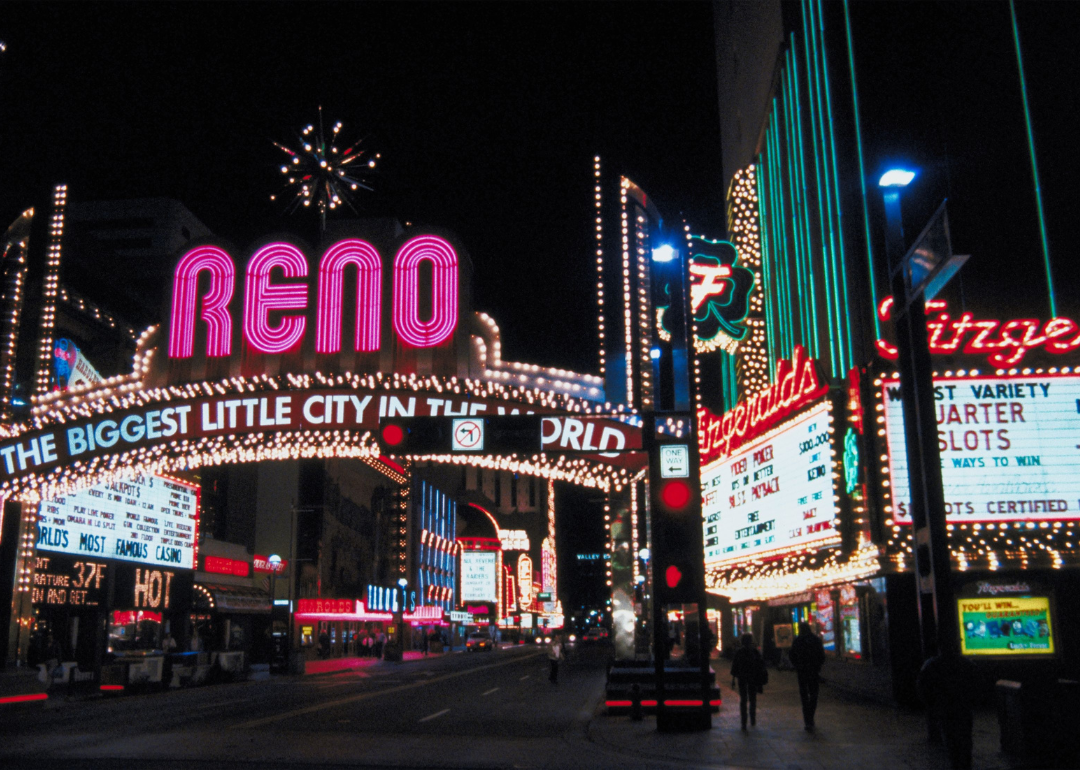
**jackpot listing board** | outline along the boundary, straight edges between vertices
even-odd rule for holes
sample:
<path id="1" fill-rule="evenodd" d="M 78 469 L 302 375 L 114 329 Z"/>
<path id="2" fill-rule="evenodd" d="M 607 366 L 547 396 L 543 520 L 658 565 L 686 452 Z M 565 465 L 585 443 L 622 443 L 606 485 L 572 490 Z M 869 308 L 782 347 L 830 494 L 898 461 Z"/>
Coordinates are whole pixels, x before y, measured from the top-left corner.
<path id="1" fill-rule="evenodd" d="M 702 471 L 703 519 L 706 564 L 733 563 L 769 553 L 797 549 L 836 538 L 831 421 L 828 402 L 822 402 L 742 446 L 736 454 L 708 466 Z"/>

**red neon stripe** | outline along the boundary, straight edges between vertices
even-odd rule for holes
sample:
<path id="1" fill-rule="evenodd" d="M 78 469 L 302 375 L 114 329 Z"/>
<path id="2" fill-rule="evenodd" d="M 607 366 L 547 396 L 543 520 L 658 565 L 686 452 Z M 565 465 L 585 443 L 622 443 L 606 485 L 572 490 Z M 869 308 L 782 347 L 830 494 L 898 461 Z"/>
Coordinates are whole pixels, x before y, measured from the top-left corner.
<path id="1" fill-rule="evenodd" d="M 654 707 L 658 704 L 656 700 L 642 700 L 640 705 L 645 706 Z"/>
<path id="2" fill-rule="evenodd" d="M 99 686 L 101 690 L 120 691 L 125 689 L 123 685 L 103 685 Z"/>
<path id="3" fill-rule="evenodd" d="M 400 465 L 384 456 L 380 455 L 379 461 L 397 471 L 403 475 L 405 475 L 405 469 Z"/>
<path id="4" fill-rule="evenodd" d="M 664 703 L 665 706 L 673 706 L 677 707 L 690 706 L 701 706 L 703 701 L 699 700 L 666 700 Z"/>
<path id="5" fill-rule="evenodd" d="M 0 697 L 0 704 L 15 703 L 35 701 L 46 700 L 48 697 L 47 693 L 33 693 L 35 694 L 30 694 L 14 696 Z"/>
<path id="6" fill-rule="evenodd" d="M 632 701 L 626 700 L 620 700 L 616 701 L 606 701 L 605 705 L 608 707 L 627 707 L 632 706 Z"/>

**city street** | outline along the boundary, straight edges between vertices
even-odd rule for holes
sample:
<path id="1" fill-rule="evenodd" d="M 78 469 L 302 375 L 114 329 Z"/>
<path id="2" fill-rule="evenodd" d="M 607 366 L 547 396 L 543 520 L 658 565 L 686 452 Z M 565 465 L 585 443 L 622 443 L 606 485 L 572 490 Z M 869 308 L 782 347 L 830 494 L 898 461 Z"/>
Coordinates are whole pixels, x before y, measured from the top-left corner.
<path id="1" fill-rule="evenodd" d="M 0 717 L 0 763 L 11 768 L 105 768 L 133 762 L 154 768 L 319 767 L 474 767 L 497 768 L 643 767 L 814 768 L 947 768 L 943 748 L 926 746 L 922 715 L 850 698 L 828 686 L 823 688 L 816 734 L 802 731 L 793 673 L 776 671 L 759 704 L 759 725 L 748 734 L 739 733 L 737 699 L 725 680 L 727 661 L 715 661 L 725 702 L 709 733 L 657 734 L 654 721 L 604 716 L 602 704 L 607 648 L 585 648 L 572 652 L 556 687 L 547 682 L 548 664 L 541 650 L 518 647 L 487 653 L 449 655 L 399 664 L 379 663 L 341 673 L 214 686 L 164 693 L 8 706 Z M 987 769 L 1034 767 L 1001 755 L 993 713 L 984 710 L 976 717 L 975 767 Z"/>

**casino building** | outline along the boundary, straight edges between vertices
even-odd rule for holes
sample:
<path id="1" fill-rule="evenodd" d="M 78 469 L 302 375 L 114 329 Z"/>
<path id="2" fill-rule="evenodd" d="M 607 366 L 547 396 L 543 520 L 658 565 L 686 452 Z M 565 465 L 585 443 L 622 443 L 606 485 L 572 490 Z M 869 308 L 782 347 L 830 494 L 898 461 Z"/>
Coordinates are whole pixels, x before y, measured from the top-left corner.
<path id="1" fill-rule="evenodd" d="M 721 612 L 724 645 L 750 631 L 773 661 L 782 661 L 798 622 L 811 621 L 826 643 L 829 681 L 866 694 L 912 702 L 921 653 L 907 458 L 882 230 L 874 215 L 880 193 L 864 152 L 866 115 L 861 115 L 850 6 L 804 0 L 790 3 L 716 3 L 718 67 L 725 174 L 728 182 L 728 237 L 755 281 L 736 336 L 723 329 L 717 351 L 702 356 L 703 401 L 699 414 L 707 586 Z M 1068 317 L 1046 318 L 1039 284 L 1022 318 L 997 318 L 977 301 L 946 289 L 927 303 L 927 327 L 932 363 L 955 606 L 943 608 L 959 619 L 962 651 L 974 660 L 989 681 L 1060 675 L 1080 667 L 1080 569 L 1075 447 L 1079 444 L 1080 325 Z M 948 225 L 941 208 L 923 234 L 948 245 Z"/>

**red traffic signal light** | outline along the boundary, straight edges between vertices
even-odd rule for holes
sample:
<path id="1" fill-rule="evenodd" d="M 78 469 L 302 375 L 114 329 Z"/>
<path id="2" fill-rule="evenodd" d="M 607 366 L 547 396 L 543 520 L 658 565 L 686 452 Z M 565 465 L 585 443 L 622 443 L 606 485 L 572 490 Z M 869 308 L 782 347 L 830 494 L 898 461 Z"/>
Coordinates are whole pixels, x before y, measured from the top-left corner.
<path id="1" fill-rule="evenodd" d="M 691 489 L 688 482 L 683 479 L 666 479 L 661 481 L 660 500 L 666 508 L 673 512 L 679 512 L 686 508 L 691 500 Z"/>
<path id="2" fill-rule="evenodd" d="M 380 431 L 381 441 L 383 445 L 389 448 L 399 448 L 405 446 L 408 431 L 399 424 L 395 423 L 387 423 L 382 426 Z"/>

